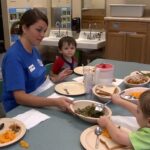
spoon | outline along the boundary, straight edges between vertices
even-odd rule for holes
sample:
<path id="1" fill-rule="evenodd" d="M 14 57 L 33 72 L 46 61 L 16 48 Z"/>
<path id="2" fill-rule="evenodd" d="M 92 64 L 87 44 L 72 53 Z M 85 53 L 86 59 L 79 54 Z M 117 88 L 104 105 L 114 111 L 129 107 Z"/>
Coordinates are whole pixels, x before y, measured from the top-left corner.
<path id="1" fill-rule="evenodd" d="M 102 112 L 106 106 L 108 104 L 112 101 L 110 100 L 108 101 L 104 104 L 101 103 L 101 104 L 96 105 L 95 110 L 96 111 Z"/>
<path id="2" fill-rule="evenodd" d="M 102 130 L 98 125 L 95 129 L 95 133 L 97 137 L 96 138 L 95 149 L 98 149 L 99 145 L 99 138 L 98 138 L 101 133 L 102 133 Z"/>

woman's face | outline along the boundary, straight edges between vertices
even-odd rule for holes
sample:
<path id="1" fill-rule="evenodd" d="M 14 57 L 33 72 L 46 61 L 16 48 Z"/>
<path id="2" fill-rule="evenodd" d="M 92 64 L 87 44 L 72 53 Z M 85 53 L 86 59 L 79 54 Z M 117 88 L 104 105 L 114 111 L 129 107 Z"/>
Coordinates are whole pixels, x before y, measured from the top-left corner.
<path id="1" fill-rule="evenodd" d="M 23 26 L 23 35 L 26 39 L 31 45 L 35 46 L 39 45 L 42 40 L 44 37 L 45 33 L 47 29 L 47 24 L 42 20 L 38 20 L 37 22 L 30 26 L 29 27 Z"/>

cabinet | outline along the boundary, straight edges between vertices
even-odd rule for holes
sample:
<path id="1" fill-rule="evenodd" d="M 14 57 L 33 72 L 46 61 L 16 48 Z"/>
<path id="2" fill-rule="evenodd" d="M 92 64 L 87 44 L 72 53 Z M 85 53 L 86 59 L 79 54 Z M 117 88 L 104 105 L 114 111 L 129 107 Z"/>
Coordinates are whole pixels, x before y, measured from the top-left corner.
<path id="1" fill-rule="evenodd" d="M 122 21 L 115 21 L 107 20 L 105 21 L 106 29 L 106 46 L 105 57 L 109 59 L 121 60 L 126 61 L 140 62 L 144 62 L 145 61 L 145 57 L 144 54 L 147 47 L 146 45 L 147 39 L 147 31 L 148 23 L 144 22 Z"/>

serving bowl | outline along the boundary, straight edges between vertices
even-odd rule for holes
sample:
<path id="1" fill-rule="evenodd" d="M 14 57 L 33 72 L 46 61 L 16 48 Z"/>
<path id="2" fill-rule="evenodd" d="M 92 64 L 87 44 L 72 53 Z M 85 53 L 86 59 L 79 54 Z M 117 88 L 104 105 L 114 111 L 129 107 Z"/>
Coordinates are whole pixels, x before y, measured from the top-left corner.
<path id="1" fill-rule="evenodd" d="M 109 85 L 104 85 L 98 84 L 96 85 L 92 88 L 92 90 L 93 94 L 97 97 L 98 97 L 100 101 L 106 102 L 110 100 L 111 99 L 111 95 L 114 94 L 119 94 L 121 92 L 121 88 L 120 90 L 119 86 L 113 85 L 115 84 Z M 101 92 L 102 89 L 100 88 L 104 87 L 104 93 L 103 91 Z M 106 93 L 105 91 L 106 89 Z"/>
<path id="2" fill-rule="evenodd" d="M 150 81 L 150 78 L 147 76 L 145 76 L 141 74 L 134 74 L 132 75 L 133 74 L 126 76 L 123 81 L 124 81 L 124 84 L 128 87 L 144 87 L 148 85 Z"/>
<path id="3" fill-rule="evenodd" d="M 82 108 L 82 111 L 85 107 L 94 105 L 95 106 L 99 104 L 101 104 L 101 103 L 90 100 L 76 100 L 78 101 L 74 101 L 74 103 L 70 105 L 71 110 L 80 118 L 83 120 L 84 120 L 91 123 L 97 123 L 97 118 L 98 120 L 99 116 L 95 118 L 96 117 L 92 117 L 86 116 L 78 113 L 76 112 L 80 109 L 81 110 Z M 105 106 L 103 113 L 105 114 L 102 114 L 108 117 L 111 117 L 112 113 L 111 109 L 109 107 Z"/>

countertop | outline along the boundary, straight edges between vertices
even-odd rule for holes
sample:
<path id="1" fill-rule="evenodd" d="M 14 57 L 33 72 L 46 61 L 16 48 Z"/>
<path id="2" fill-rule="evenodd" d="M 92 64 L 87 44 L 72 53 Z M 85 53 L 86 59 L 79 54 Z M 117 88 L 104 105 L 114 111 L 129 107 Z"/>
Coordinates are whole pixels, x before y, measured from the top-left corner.
<path id="1" fill-rule="evenodd" d="M 115 20 L 122 21 L 133 21 L 146 22 L 150 22 L 150 17 L 135 17 L 137 18 L 133 17 L 104 17 L 104 20 L 113 20 L 117 21 Z"/>

